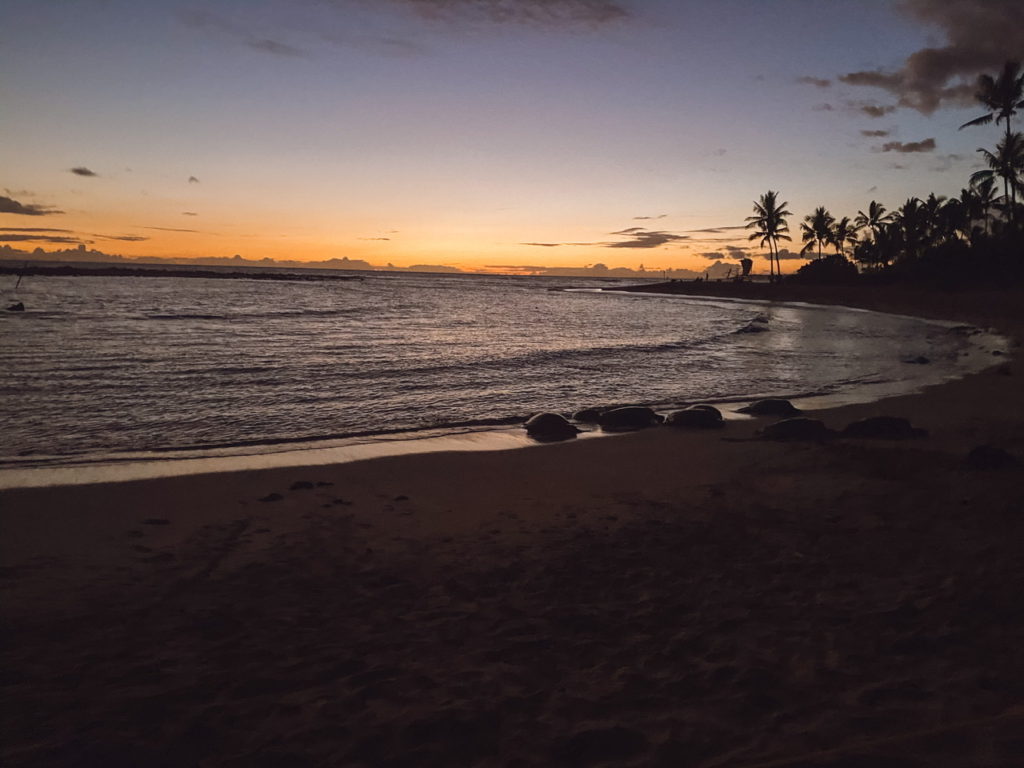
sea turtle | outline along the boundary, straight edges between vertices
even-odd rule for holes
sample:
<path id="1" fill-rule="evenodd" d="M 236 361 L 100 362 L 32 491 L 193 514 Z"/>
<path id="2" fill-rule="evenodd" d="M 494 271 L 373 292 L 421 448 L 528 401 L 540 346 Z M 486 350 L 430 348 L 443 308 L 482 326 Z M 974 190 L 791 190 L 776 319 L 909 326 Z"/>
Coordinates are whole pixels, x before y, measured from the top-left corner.
<path id="1" fill-rule="evenodd" d="M 756 416 L 794 416 L 803 412 L 791 404 L 788 400 L 782 399 L 764 399 L 742 408 L 737 409 L 739 413 L 744 413 Z"/>
<path id="2" fill-rule="evenodd" d="M 980 445 L 973 448 L 966 457 L 966 464 L 969 469 L 980 470 L 991 470 L 1012 469 L 1021 466 L 1021 461 L 1004 449 L 990 445 Z"/>
<path id="3" fill-rule="evenodd" d="M 580 430 L 562 416 L 555 413 L 546 412 L 536 414 L 525 422 L 525 427 L 529 436 L 539 441 L 554 441 L 567 439 L 575 437 Z"/>
<path id="4" fill-rule="evenodd" d="M 721 414 L 714 406 L 697 405 L 673 412 L 668 415 L 665 422 L 669 426 L 684 428 L 697 428 L 701 429 L 720 428 L 725 425 Z"/>
<path id="5" fill-rule="evenodd" d="M 598 422 L 602 429 L 609 431 L 631 430 L 645 428 L 661 422 L 662 418 L 651 409 L 643 406 L 625 406 L 606 411 L 601 413 Z"/>
<path id="6" fill-rule="evenodd" d="M 598 423 L 601 414 L 601 410 L 597 408 L 586 408 L 576 412 L 572 416 L 573 420 L 583 423 Z"/>
<path id="7" fill-rule="evenodd" d="M 857 420 L 847 425 L 841 432 L 841 437 L 852 438 L 875 439 L 888 439 L 892 440 L 914 438 L 927 436 L 927 430 L 913 427 L 907 418 L 887 416 L 876 416 Z"/>
<path id="8" fill-rule="evenodd" d="M 760 438 L 767 439 L 788 441 L 813 440 L 818 441 L 828 439 L 836 435 L 835 431 L 827 428 L 821 420 L 802 417 L 797 417 L 783 420 L 767 426 L 759 431 Z"/>

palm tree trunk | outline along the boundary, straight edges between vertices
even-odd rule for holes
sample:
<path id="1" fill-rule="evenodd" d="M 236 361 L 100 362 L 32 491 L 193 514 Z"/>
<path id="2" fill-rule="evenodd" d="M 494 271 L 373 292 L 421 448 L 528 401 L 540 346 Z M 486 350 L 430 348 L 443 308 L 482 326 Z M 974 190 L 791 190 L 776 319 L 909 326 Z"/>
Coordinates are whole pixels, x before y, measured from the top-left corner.
<path id="1" fill-rule="evenodd" d="M 1009 177 L 1004 177 L 1004 198 L 1009 201 L 1010 209 L 1009 221 L 1012 229 L 1015 229 L 1016 207 L 1016 189 L 1014 185 L 1008 183 Z M 1009 113 L 1006 117 L 1006 131 L 1005 146 L 1009 148 L 1011 140 L 1011 123 Z M 1010 191 L 1007 194 L 1007 185 Z"/>

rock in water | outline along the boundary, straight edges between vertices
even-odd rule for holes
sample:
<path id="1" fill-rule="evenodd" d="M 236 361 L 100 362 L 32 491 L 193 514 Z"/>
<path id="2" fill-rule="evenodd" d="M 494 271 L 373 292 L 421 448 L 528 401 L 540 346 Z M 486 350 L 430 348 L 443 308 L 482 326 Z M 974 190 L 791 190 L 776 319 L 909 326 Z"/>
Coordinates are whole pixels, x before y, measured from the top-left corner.
<path id="1" fill-rule="evenodd" d="M 759 430 L 761 437 L 766 439 L 791 441 L 807 440 L 807 441 L 828 439 L 836 435 L 835 431 L 827 428 L 821 420 L 802 417 L 797 417 L 783 420 Z"/>
<path id="2" fill-rule="evenodd" d="M 545 441 L 554 441 L 567 439 L 575 437 L 580 430 L 559 414 L 547 412 L 536 414 L 525 422 L 525 427 L 529 436 L 535 439 Z"/>
<path id="3" fill-rule="evenodd" d="M 6 311 L 15 312 L 25 312 L 25 307 L 22 302 L 18 302 L 8 306 Z"/>
<path id="4" fill-rule="evenodd" d="M 764 399 L 747 406 L 737 409 L 739 412 L 757 416 L 794 416 L 803 412 L 791 404 L 788 400 L 782 399 Z"/>
<path id="5" fill-rule="evenodd" d="M 841 437 L 868 439 L 888 439 L 893 440 L 924 437 L 928 435 L 927 430 L 912 427 L 909 420 L 901 417 L 877 416 L 858 420 L 847 425 L 841 432 Z"/>
<path id="6" fill-rule="evenodd" d="M 640 406 L 627 406 L 609 410 L 601 414 L 598 423 L 602 429 L 610 431 L 621 431 L 641 429 L 660 423 L 662 419 L 651 408 Z"/>
<path id="7" fill-rule="evenodd" d="M 665 423 L 669 426 L 681 428 L 692 428 L 703 429 L 720 428 L 724 426 L 724 421 L 720 412 L 712 406 L 697 405 L 670 413 L 667 417 Z"/>

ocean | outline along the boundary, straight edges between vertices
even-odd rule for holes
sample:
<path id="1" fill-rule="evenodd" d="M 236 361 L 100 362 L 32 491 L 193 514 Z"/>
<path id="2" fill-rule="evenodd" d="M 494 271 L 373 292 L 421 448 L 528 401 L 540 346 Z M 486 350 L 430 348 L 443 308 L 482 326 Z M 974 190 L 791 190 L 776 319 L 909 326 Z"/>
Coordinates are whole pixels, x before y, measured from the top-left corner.
<path id="1" fill-rule="evenodd" d="M 736 404 L 771 395 L 833 405 L 913 390 L 979 368 L 995 340 L 966 330 L 911 318 L 842 309 L 606 292 L 616 281 L 496 276 L 359 273 L 361 280 L 312 282 L 130 277 L 26 277 L 15 294 L 13 276 L 0 277 L 3 302 L 24 301 L 26 313 L 0 313 L 0 414 L 3 422 L 0 471 L 91 463 L 273 453 L 349 439 L 469 431 L 519 422 L 537 411 L 564 411 L 620 403 L 643 403 L 664 411 L 691 402 Z"/>

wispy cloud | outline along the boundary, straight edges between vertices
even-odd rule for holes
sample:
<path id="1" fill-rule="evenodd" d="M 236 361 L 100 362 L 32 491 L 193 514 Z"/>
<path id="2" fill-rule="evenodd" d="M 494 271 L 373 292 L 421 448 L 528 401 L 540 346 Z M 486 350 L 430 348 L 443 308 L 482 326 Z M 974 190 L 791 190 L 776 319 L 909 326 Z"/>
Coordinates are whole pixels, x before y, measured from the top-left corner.
<path id="1" fill-rule="evenodd" d="M 633 220 L 641 221 L 646 220 L 658 220 L 666 218 L 668 214 L 659 214 L 661 215 L 647 216 L 637 216 L 633 217 Z"/>
<path id="2" fill-rule="evenodd" d="M 86 167 L 82 166 L 77 166 L 79 167 L 74 167 L 69 170 L 71 173 L 81 177 L 96 177 L 99 175 L 97 173 Z"/>
<path id="3" fill-rule="evenodd" d="M 890 130 L 861 130 L 860 132 L 862 136 L 877 138 L 886 137 L 890 135 Z"/>
<path id="4" fill-rule="evenodd" d="M 926 47 L 911 54 L 898 69 L 857 71 L 844 74 L 838 79 L 849 85 L 882 89 L 894 95 L 900 106 L 930 114 L 942 106 L 963 106 L 971 103 L 975 88 L 974 81 L 980 73 L 997 71 L 1007 59 L 1024 51 L 1024 26 L 1021 22 L 1021 0 L 901 0 L 898 6 L 906 13 L 926 26 L 938 29 L 945 40 L 944 44 Z"/>
<path id="5" fill-rule="evenodd" d="M 148 226 L 146 227 L 142 227 L 143 229 L 152 230 L 173 232 L 186 233 L 199 233 L 199 230 L 189 229 L 185 229 L 162 227 Z"/>
<path id="6" fill-rule="evenodd" d="M 686 235 L 681 235 L 668 232 L 647 230 L 639 227 L 634 227 L 609 234 L 629 238 L 623 241 L 608 243 L 604 247 L 615 248 L 646 249 L 659 247 L 666 244 L 689 239 Z"/>
<path id="7" fill-rule="evenodd" d="M 731 231 L 747 229 L 742 225 L 728 225 L 726 226 L 721 226 L 698 229 L 686 230 L 687 233 L 700 234 L 722 234 Z"/>
<path id="8" fill-rule="evenodd" d="M 51 228 L 29 227 L 5 227 L 0 228 L 0 232 L 31 233 L 71 233 L 74 231 L 67 229 Z"/>
<path id="9" fill-rule="evenodd" d="M 869 117 L 874 119 L 881 118 L 892 113 L 896 110 L 896 107 L 891 105 L 882 105 L 866 104 L 859 107 L 860 111 Z"/>
<path id="10" fill-rule="evenodd" d="M 934 151 L 936 147 L 936 142 L 934 138 L 930 138 L 919 141 L 913 142 L 903 142 L 897 141 L 887 142 L 880 147 L 877 151 L 884 152 L 913 153 L 921 153 Z"/>
<path id="11" fill-rule="evenodd" d="M 305 51 L 289 44 L 273 39 L 256 35 L 245 25 L 221 15 L 205 9 L 181 9 L 177 14 L 179 21 L 191 29 L 216 32 L 240 42 L 247 47 L 260 52 L 282 57 L 301 57 L 306 55 Z"/>
<path id="12" fill-rule="evenodd" d="M 261 39 L 250 39 L 245 41 L 245 45 L 256 50 L 280 56 L 297 57 L 301 57 L 306 55 L 304 51 L 291 45 L 270 39 L 265 38 Z"/>
<path id="13" fill-rule="evenodd" d="M 832 84 L 832 80 L 809 76 L 803 76 L 798 78 L 797 77 L 797 82 L 804 84 L 812 85 L 819 88 L 829 88 Z"/>
<path id="14" fill-rule="evenodd" d="M 423 17 L 438 20 L 449 20 L 482 21 L 501 24 L 562 25 L 597 25 L 620 21 L 629 17 L 630 13 L 623 5 L 612 0 L 389 0 L 393 4 L 407 7 Z"/>
<path id="15" fill-rule="evenodd" d="M 49 206 L 34 204 L 24 204 L 7 196 L 0 196 L 0 213 L 4 213 L 31 216 L 38 216 L 62 214 L 65 212 Z"/>
<path id="16" fill-rule="evenodd" d="M 39 242 L 69 244 L 77 244 L 83 241 L 75 237 L 32 234 L 16 234 L 0 233 L 0 242 Z"/>
<path id="17" fill-rule="evenodd" d="M 188 211 L 184 211 L 181 215 L 193 217 L 200 215 L 196 212 Z"/>
<path id="18" fill-rule="evenodd" d="M 783 248 L 778 251 L 777 256 L 779 260 L 808 260 L 808 256 L 785 248 Z"/>
<path id="19" fill-rule="evenodd" d="M 192 175 L 193 176 L 189 176 L 188 181 L 189 184 L 196 184 L 200 183 L 199 179 L 196 176 Z"/>
<path id="20" fill-rule="evenodd" d="M 554 247 L 559 247 L 566 244 L 560 243 L 553 243 L 531 242 L 524 242 L 519 245 L 551 248 Z"/>

